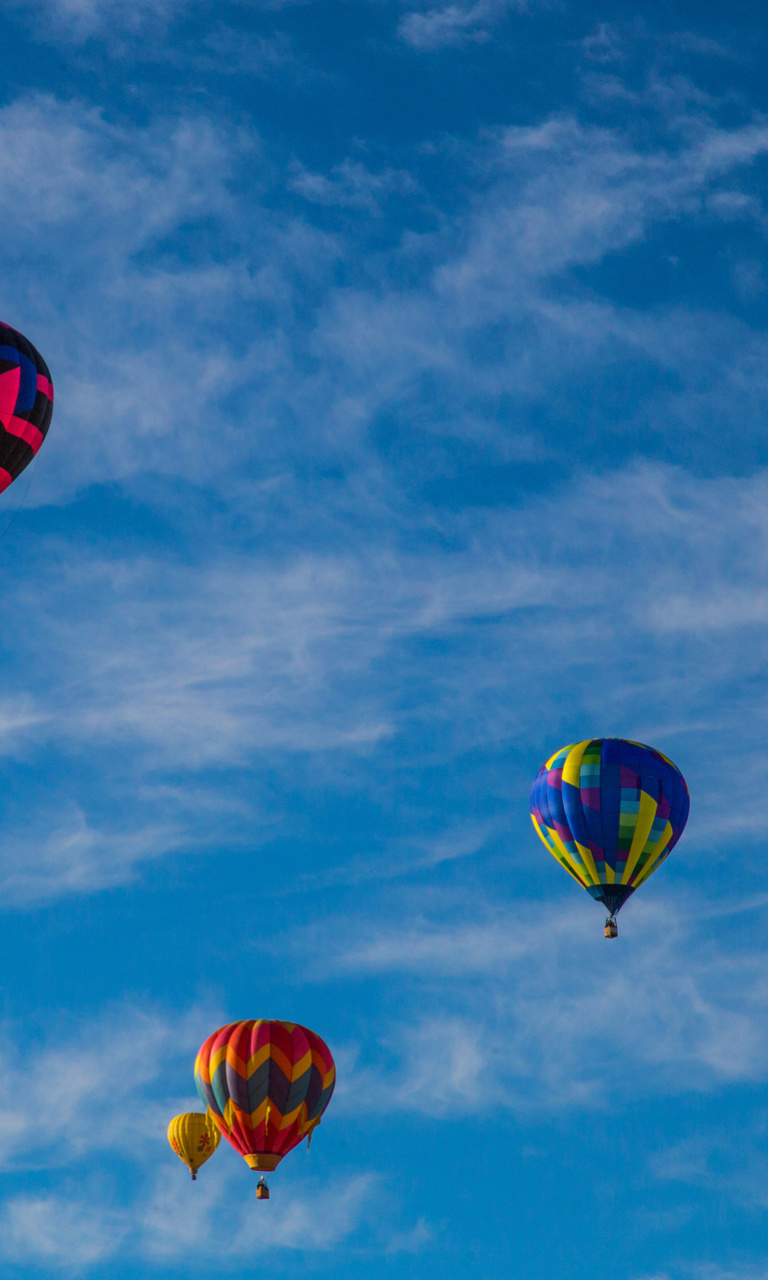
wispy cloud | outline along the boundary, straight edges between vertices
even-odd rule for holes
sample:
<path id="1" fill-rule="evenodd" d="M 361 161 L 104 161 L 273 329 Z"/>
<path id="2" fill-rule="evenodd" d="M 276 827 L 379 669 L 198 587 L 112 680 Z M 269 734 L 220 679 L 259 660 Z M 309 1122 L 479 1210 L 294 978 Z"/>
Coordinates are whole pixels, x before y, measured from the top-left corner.
<path id="1" fill-rule="evenodd" d="M 434 6 L 421 10 L 410 10 L 400 21 L 398 31 L 402 39 L 417 49 L 430 50 L 473 42 L 483 42 L 489 39 L 491 30 L 511 12 L 524 12 L 527 7 L 525 0 L 459 0 L 459 2 L 441 6 Z"/>
<path id="2" fill-rule="evenodd" d="M 23 1047 L 16 1040 L 13 1027 L 6 1026 L 0 1038 L 0 1059 L 3 1065 L 0 1110 L 5 1136 L 1 1160 L 4 1169 L 68 1167 L 97 1152 L 113 1152 L 128 1160 L 146 1161 L 163 1136 L 169 1119 L 176 1111 L 197 1109 L 191 1071 L 194 1054 L 211 1027 L 221 1023 L 220 1011 L 203 1005 L 176 1015 L 125 1003 L 104 1011 L 98 1018 L 48 1020 L 49 1040 L 28 1036 Z"/>
<path id="3" fill-rule="evenodd" d="M 371 430 L 392 413 L 427 444 L 430 466 L 444 467 L 445 439 L 464 439 L 498 459 L 545 458 L 549 446 L 529 420 L 534 402 L 568 418 L 569 389 L 597 371 L 629 364 L 657 372 L 638 401 L 623 409 L 617 429 L 629 433 L 642 412 L 654 423 L 670 414 L 688 431 L 696 431 L 705 384 L 709 412 L 749 416 L 759 391 L 764 341 L 735 318 L 671 306 L 660 313 L 632 310 L 575 283 L 573 274 L 643 242 L 653 228 L 669 222 L 732 219 L 761 227 L 761 206 L 739 177 L 768 148 L 768 132 L 759 121 L 720 127 L 711 120 L 715 105 L 670 101 L 658 83 L 634 109 L 655 122 L 658 146 L 640 147 L 630 127 L 605 129 L 568 117 L 499 131 L 464 148 L 463 165 L 478 194 L 442 211 L 435 186 L 418 157 L 372 169 L 349 156 L 321 171 L 271 156 L 256 136 L 206 120 L 158 121 L 149 129 L 114 126 L 92 111 L 38 97 L 0 111 L 0 152 L 6 177 L 0 204 L 17 246 L 3 266 L 14 319 L 31 329 L 54 369 L 61 407 L 36 471 L 33 502 L 62 501 L 91 482 L 115 480 L 141 491 L 150 477 L 176 476 L 253 498 L 253 483 L 272 486 L 257 496 L 284 497 L 305 470 L 343 473 L 345 484 L 334 500 L 392 512 L 392 478 L 372 447 Z M 358 211 L 397 197 L 403 202 L 404 236 L 383 255 L 377 244 L 369 256 Z M 49 310 L 30 292 L 25 263 L 42 246 Z M 307 212 L 332 204 L 349 218 L 333 235 L 311 224 Z M 418 193 L 414 222 L 423 224 L 424 202 L 439 219 L 437 234 L 408 230 L 409 202 Z M 439 431 L 426 429 L 419 407 L 424 378 L 429 378 Z M 348 285 L 339 289 L 334 269 L 354 244 L 359 265 Z M 276 212 L 273 194 L 289 185 L 301 198 L 301 212 Z M 166 237 L 184 229 L 185 254 L 177 260 L 165 252 Z M 515 431 L 499 421 L 499 401 L 508 396 Z M 18 217 L 31 182 L 38 195 L 27 219 Z M 216 422 L 217 470 L 211 475 L 210 422 Z M 597 397 L 596 426 L 617 410 Z M 216 254 L 211 253 L 207 226 L 216 225 Z M 109 404 L 111 431 L 103 430 L 103 404 Z M 301 451 L 294 433 L 284 423 L 301 424 Z"/>
<path id="4" fill-rule="evenodd" d="M 327 174 L 312 172 L 297 164 L 289 181 L 289 187 L 310 202 L 323 205 L 366 209 L 374 213 L 382 212 L 382 202 L 389 196 L 412 192 L 418 188 L 414 179 L 408 171 L 388 168 L 373 172 L 360 161 L 347 158 Z"/>
<path id="5" fill-rule="evenodd" d="M 122 882 L 145 860 L 190 844 L 190 815 L 203 842 L 207 812 L 189 778 L 208 766 L 238 763 L 282 769 L 296 753 L 343 756 L 372 794 L 385 795 L 409 757 L 424 759 L 424 725 L 441 726 L 429 756 L 444 769 L 476 748 L 492 749 L 545 722 L 554 747 L 561 735 L 602 729 L 658 742 L 680 758 L 696 796 L 690 838 L 711 848 L 738 831 L 744 860 L 768 821 L 761 797 L 768 763 L 762 750 L 761 694 L 742 687 L 745 673 L 761 670 L 765 628 L 761 570 L 766 556 L 765 477 L 701 482 L 675 469 L 639 467 L 575 484 L 567 497 L 535 498 L 518 512 L 488 516 L 483 537 L 465 538 L 463 516 L 441 518 L 452 531 L 452 549 L 429 548 L 421 555 L 360 545 L 356 555 L 303 554 L 280 563 L 230 561 L 198 567 L 84 557 L 67 565 L 58 555 L 8 598 L 14 601 L 12 644 L 20 624 L 28 636 L 29 707 L 8 737 L 7 752 L 24 760 L 43 741 L 69 753 L 99 743 L 106 771 L 117 750 L 124 788 L 126 749 L 145 800 L 144 824 L 137 828 L 132 815 L 121 832 L 73 809 L 71 822 L 49 826 L 43 813 L 34 833 L 5 829 L 6 901 L 20 902 Z M 450 796 L 437 824 L 414 808 L 409 823 L 387 846 L 320 875 L 343 880 L 406 872 L 471 854 L 499 838 L 513 799 L 510 780 L 494 784 L 499 816 L 478 825 L 452 813 Z M 277 810 L 261 818 L 258 786 L 253 785 L 248 804 L 213 804 L 211 824 L 228 811 L 227 839 L 248 823 L 252 840 L 273 831 Z M 709 702 L 712 685 L 733 691 L 715 716 Z M 78 594 L 78 615 L 63 623 L 74 583 Z M 535 679 L 541 661 L 548 667 L 546 687 Z M 721 748 L 714 756 L 707 746 L 716 730 Z M 149 773 L 160 766 L 166 774 L 149 785 Z M 561 726 L 566 693 L 570 721 Z"/>
<path id="6" fill-rule="evenodd" d="M 54 1193 L 47 1195 L 30 1195 L 13 1197 L 0 1207 L 0 1219 L 3 1231 L 2 1253 L 8 1261 L 77 1272 L 95 1265 L 114 1255 L 122 1246 L 129 1228 L 129 1217 L 124 1211 L 105 1209 L 102 1205 L 84 1202 L 82 1196 L 70 1199 Z"/>
<path id="7" fill-rule="evenodd" d="M 35 0 L 28 8 L 39 15 L 37 34 L 43 40 L 81 44 L 91 40 L 106 38 L 111 45 L 162 36 L 174 19 L 197 7 L 199 0 L 134 0 L 129 6 L 118 0 Z M 305 0 L 249 0 L 250 7 L 268 11 L 282 8 L 292 3 L 301 3 Z"/>
<path id="8" fill-rule="evenodd" d="M 409 232 L 396 247 L 362 258 L 353 282 L 340 289 L 334 271 L 365 220 L 342 212 L 371 179 L 346 162 L 309 174 L 314 193 L 341 201 L 337 234 L 313 227 L 304 211 L 275 212 L 266 194 L 287 176 L 257 137 L 200 119 L 133 128 L 43 97 L 0 111 L 0 150 L 7 174 L 0 203 L 11 230 L 6 289 L 28 280 L 27 257 L 42 244 L 50 297 L 9 316 L 36 339 L 52 364 L 61 408 L 34 475 L 38 503 L 60 502 L 100 480 L 179 525 L 199 554 L 56 543 L 23 546 L 18 581 L 6 582 L 5 651 L 14 655 L 16 692 L 8 708 L 8 754 L 23 759 L 42 741 L 72 760 L 97 743 L 105 779 L 120 754 L 122 795 L 160 767 L 176 799 L 173 819 L 150 798 L 142 826 L 103 823 L 69 784 L 67 798 L 84 813 L 66 836 L 47 829 L 15 892 L 18 901 L 119 882 L 146 858 L 187 841 L 189 773 L 233 764 L 282 770 L 288 757 L 342 754 L 372 795 L 385 796 L 405 761 L 419 759 L 448 768 L 468 751 L 498 749 L 545 722 L 551 736 L 600 730 L 691 742 L 690 727 L 708 725 L 729 747 L 726 765 L 691 751 L 700 796 L 691 827 L 712 844 L 737 828 L 744 839 L 766 830 L 756 783 L 765 773 L 758 695 L 744 692 L 743 675 L 762 663 L 764 479 L 706 481 L 692 471 L 630 462 L 663 423 L 695 442 L 705 415 L 745 426 L 762 404 L 766 340 L 742 319 L 690 308 L 632 308 L 613 300 L 579 277 L 672 220 L 695 222 L 710 199 L 739 189 L 740 174 L 768 149 L 764 123 L 717 126 L 709 105 L 680 107 L 655 95 L 642 108 L 661 120 L 658 147 L 639 146 L 631 127 L 607 129 L 567 117 L 497 131 L 463 150 L 460 160 L 478 188 L 431 232 Z M 487 500 L 486 487 L 523 460 L 544 474 L 571 428 L 585 473 L 514 508 Z M 448 810 L 428 833 L 415 807 L 390 850 L 396 862 L 423 866 L 461 819 Z M 647 390 L 593 404 L 595 424 L 573 420 L 572 387 L 629 367 Z M 200 520 L 241 527 L 247 546 L 212 556 Z M 452 509 L 449 494 L 465 463 L 485 511 Z M 40 160 L 39 198 L 25 221 L 17 213 Z M 560 425 L 556 441 L 533 423 L 542 406 Z M 610 470 L 600 442 L 607 419 L 618 452 Z M 184 226 L 185 255 L 169 256 L 166 238 Z M 750 205 L 737 214 L 751 227 L 763 216 Z M 712 712 L 712 681 L 730 693 Z M 356 865 L 365 875 L 375 859 L 363 850 Z M 379 448 L 385 422 L 396 444 Z M 508 783 L 493 794 L 508 809 Z M 716 200 L 706 218 L 727 216 Z"/>
<path id="9" fill-rule="evenodd" d="M 44 39 L 56 41 L 70 41 L 79 44 L 106 33 L 114 41 L 123 37 L 162 32 L 175 15 L 194 4 L 197 0 L 138 0 L 127 6 L 116 0 L 37 0 L 31 10 L 39 13 L 39 34 Z"/>
<path id="10" fill-rule="evenodd" d="M 335 1180 L 333 1188 L 310 1184 L 292 1192 L 282 1189 L 282 1202 L 271 1205 L 269 1219 L 254 1215 L 253 1188 L 246 1180 L 247 1169 L 223 1172 L 210 1166 L 193 1189 L 179 1168 L 156 1177 L 154 1188 L 132 1203 L 113 1201 L 98 1188 L 80 1188 L 72 1194 L 12 1195 L 0 1205 L 1 1253 L 7 1260 L 65 1271 L 86 1271 L 112 1257 L 143 1259 L 146 1264 L 182 1268 L 187 1273 L 208 1271 L 212 1263 L 229 1270 L 258 1253 L 290 1250 L 310 1254 L 339 1249 L 361 1231 L 370 1239 L 375 1200 L 380 1197 L 379 1177 L 367 1173 Z M 429 1236 L 424 1230 L 418 1235 L 404 1232 L 381 1242 L 376 1252 L 412 1251 L 414 1241 L 424 1243 Z"/>
<path id="11" fill-rule="evenodd" d="M 191 841 L 190 833 L 169 823 L 121 831 L 96 828 L 76 806 L 71 806 L 69 815 L 56 814 L 55 820 L 46 815 L 37 816 L 31 826 L 27 823 L 23 834 L 7 829 L 0 843 L 0 890 L 5 908 L 26 907 L 70 895 L 89 894 L 130 882 L 146 863 L 159 858 L 182 845 L 188 848 Z"/>
<path id="12" fill-rule="evenodd" d="M 0 1254 L 9 1261 L 69 1271 L 85 1271 L 118 1254 L 166 1266 L 205 1268 L 214 1259 L 227 1267 L 264 1249 L 324 1252 L 340 1247 L 357 1234 L 366 1248 L 378 1252 L 412 1252 L 430 1241 L 426 1223 L 403 1224 L 401 1206 L 385 1190 L 378 1175 L 366 1171 L 337 1175 L 331 1187 L 314 1179 L 283 1177 L 279 1197 L 268 1219 L 253 1215 L 253 1181 L 240 1158 L 224 1144 L 195 1187 L 167 1145 L 165 1132 L 169 1118 L 179 1111 L 201 1109 L 192 1089 L 184 1096 L 182 1080 L 190 1081 L 194 1052 L 206 1034 L 223 1019 L 214 1009 L 200 1007 L 179 1016 L 123 1005 L 67 1029 L 67 1035 L 34 1044 L 26 1037 L 23 1054 L 6 1027 L 0 1042 L 1 1079 L 0 1118 L 4 1133 L 2 1160 L 5 1170 L 57 1169 L 57 1191 L 11 1192 L 0 1201 Z M 114 1193 L 114 1173 L 118 1159 L 126 1195 Z M 132 1196 L 135 1172 L 141 1177 L 138 1194 Z M 92 1172 L 98 1155 L 100 1174 Z"/>
<path id="13" fill-rule="evenodd" d="M 716 1089 L 737 1081 L 763 1081 L 768 1075 L 768 1040 L 764 1026 L 768 991 L 761 978 L 764 957 L 759 927 L 751 946 L 730 950 L 711 938 L 711 930 L 672 908 L 668 901 L 634 902 L 619 945 L 631 948 L 631 965 L 617 968 L 603 941 L 599 918 L 587 902 L 536 904 L 470 910 L 465 898 L 447 920 L 424 910 L 401 923 L 385 926 L 368 919 L 359 921 L 356 938 L 347 920 L 344 941 L 336 924 L 294 941 L 300 955 L 319 943 L 325 970 L 361 981 L 390 974 L 408 978 L 410 1014 L 388 1024 L 377 1053 L 367 1044 L 363 1058 L 349 1064 L 338 1101 L 360 1107 L 373 1097 L 377 1105 L 432 1114 L 508 1110 L 524 1114 L 539 1110 L 620 1108 L 628 1096 Z"/>

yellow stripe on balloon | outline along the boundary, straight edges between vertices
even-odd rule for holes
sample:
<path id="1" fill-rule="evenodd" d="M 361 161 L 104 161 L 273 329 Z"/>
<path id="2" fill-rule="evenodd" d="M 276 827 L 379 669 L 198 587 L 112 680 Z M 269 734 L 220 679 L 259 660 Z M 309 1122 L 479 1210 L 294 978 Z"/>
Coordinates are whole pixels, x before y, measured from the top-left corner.
<path id="1" fill-rule="evenodd" d="M 592 740 L 586 740 L 577 744 L 570 749 L 563 766 L 562 781 L 573 786 L 578 789 L 580 788 L 580 773 L 583 757 Z"/>
<path id="2" fill-rule="evenodd" d="M 572 750 L 572 746 L 576 744 L 572 744 L 557 751 L 546 763 L 544 767 L 548 772 L 553 766 L 555 761 L 560 757 L 565 755 Z"/>
<path id="3" fill-rule="evenodd" d="M 594 884 L 599 883 L 599 878 L 594 858 L 591 851 L 588 847 L 584 846 L 576 841 L 577 848 L 589 874 L 593 879 Z"/>
<path id="4" fill-rule="evenodd" d="M 535 815 L 531 813 L 531 819 L 538 835 L 551 854 L 558 862 L 576 881 L 583 889 L 585 886 L 584 880 L 578 876 L 569 863 L 561 855 L 553 841 L 550 837 L 549 829 L 541 827 L 537 821 Z"/>
<path id="5" fill-rule="evenodd" d="M 233 1068 L 242 1078 L 247 1079 L 247 1070 L 245 1061 L 236 1051 L 231 1044 L 227 1044 L 225 1056 L 227 1064 Z"/>
<path id="6" fill-rule="evenodd" d="M 636 825 L 625 868 L 621 881 L 623 885 L 628 884 L 630 878 L 645 847 L 655 819 L 659 803 L 645 791 L 641 791 Z"/>
<path id="7" fill-rule="evenodd" d="M 539 824 L 534 814 L 531 812 L 531 819 L 539 837 L 553 856 L 559 858 L 557 851 L 550 840 L 547 827 L 542 828 Z"/>
<path id="8" fill-rule="evenodd" d="M 208 1063 L 202 1059 L 201 1055 L 199 1052 L 195 1061 L 194 1074 L 200 1076 L 204 1083 L 210 1084 L 210 1077 Z"/>
<path id="9" fill-rule="evenodd" d="M 548 828 L 549 835 L 556 845 L 558 850 L 561 855 L 559 859 L 562 863 L 572 869 L 575 878 L 586 888 L 583 874 L 584 868 L 579 864 L 568 850 L 560 837 L 555 830 Z"/>
<path id="10" fill-rule="evenodd" d="M 211 1054 L 208 1065 L 208 1069 L 210 1073 L 211 1080 L 219 1066 L 227 1057 L 227 1045 L 222 1045 Z"/>
<path id="11" fill-rule="evenodd" d="M 266 1060 L 272 1056 L 275 1047 L 268 1041 L 254 1054 L 249 1059 L 246 1065 L 246 1078 L 250 1079 L 253 1074 L 261 1067 Z"/>
<path id="12" fill-rule="evenodd" d="M 312 1054 L 309 1048 L 304 1056 L 293 1065 L 289 1078 L 292 1082 L 300 1078 L 305 1072 L 309 1070 L 312 1064 Z"/>
<path id="13" fill-rule="evenodd" d="M 673 833 L 673 828 L 668 821 L 661 837 L 655 846 L 652 854 L 647 863 L 643 866 L 636 879 L 634 887 L 637 887 L 645 881 L 658 864 L 665 851 Z"/>
<path id="14" fill-rule="evenodd" d="M 301 1104 L 283 1116 L 278 1127 L 281 1131 L 291 1127 L 299 1118 L 301 1124 L 305 1122 L 300 1120 L 301 1109 L 306 1105 L 302 1102 Z"/>
<path id="15" fill-rule="evenodd" d="M 271 1048 L 271 1058 L 283 1073 L 289 1082 L 292 1078 L 292 1065 L 291 1061 L 283 1051 L 274 1043 Z"/>

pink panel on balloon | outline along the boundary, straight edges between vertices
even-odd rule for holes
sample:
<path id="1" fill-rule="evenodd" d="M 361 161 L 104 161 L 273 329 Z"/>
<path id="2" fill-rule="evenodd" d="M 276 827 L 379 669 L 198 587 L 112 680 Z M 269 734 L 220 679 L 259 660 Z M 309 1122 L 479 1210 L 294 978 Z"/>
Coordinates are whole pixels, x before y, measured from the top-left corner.
<path id="1" fill-rule="evenodd" d="M 12 417 L 10 421 L 5 426 L 7 431 L 28 443 L 36 454 L 43 441 L 44 437 L 37 427 L 23 419 L 16 417 Z"/>
<path id="2" fill-rule="evenodd" d="M 7 428 L 8 423 L 12 417 L 17 404 L 21 373 L 20 367 L 18 366 L 0 374 L 0 421 Z"/>

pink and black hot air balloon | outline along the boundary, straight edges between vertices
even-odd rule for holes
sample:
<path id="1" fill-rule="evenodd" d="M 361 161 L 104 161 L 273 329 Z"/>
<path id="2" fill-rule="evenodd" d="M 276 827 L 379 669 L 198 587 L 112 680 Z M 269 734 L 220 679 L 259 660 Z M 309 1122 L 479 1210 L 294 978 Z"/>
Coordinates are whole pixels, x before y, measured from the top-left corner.
<path id="1" fill-rule="evenodd" d="M 22 335 L 11 327 L 0 322 L 0 492 L 7 488 L 31 462 L 46 436 L 51 420 L 53 408 L 53 388 L 48 367 L 33 345 Z"/>

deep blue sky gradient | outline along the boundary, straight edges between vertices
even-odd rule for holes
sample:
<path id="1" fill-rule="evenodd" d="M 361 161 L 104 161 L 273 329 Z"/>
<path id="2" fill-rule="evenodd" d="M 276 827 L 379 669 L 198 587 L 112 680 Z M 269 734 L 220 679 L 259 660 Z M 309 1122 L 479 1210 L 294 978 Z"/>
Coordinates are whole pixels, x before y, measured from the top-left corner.
<path id="1" fill-rule="evenodd" d="M 0 1052 L 0 1268 L 12 1277 L 276 1274 L 344 1277 L 755 1280 L 766 1273 L 768 1019 L 766 870 L 768 523 L 765 19 L 754 4 L 586 5 L 425 0 L 208 4 L 208 0 L 40 0 L 2 5 L 0 120 L 1 316 L 40 346 L 57 387 L 53 429 L 33 468 L 1 499 L 0 750 L 2 757 Z M 622 914 L 617 944 L 604 943 L 601 915 L 535 840 L 527 796 L 539 764 L 564 743 L 614 734 L 653 743 L 680 764 L 692 791 L 691 823 L 672 857 Z M 197 1046 L 220 1022 L 255 1015 L 297 1019 L 323 1034 L 337 1057 L 340 1087 L 309 1155 L 299 1150 L 275 1173 L 269 1205 L 255 1203 L 252 1175 L 224 1143 L 193 1187 L 164 1140 L 168 1118 L 197 1104 L 190 1075 Z"/>

